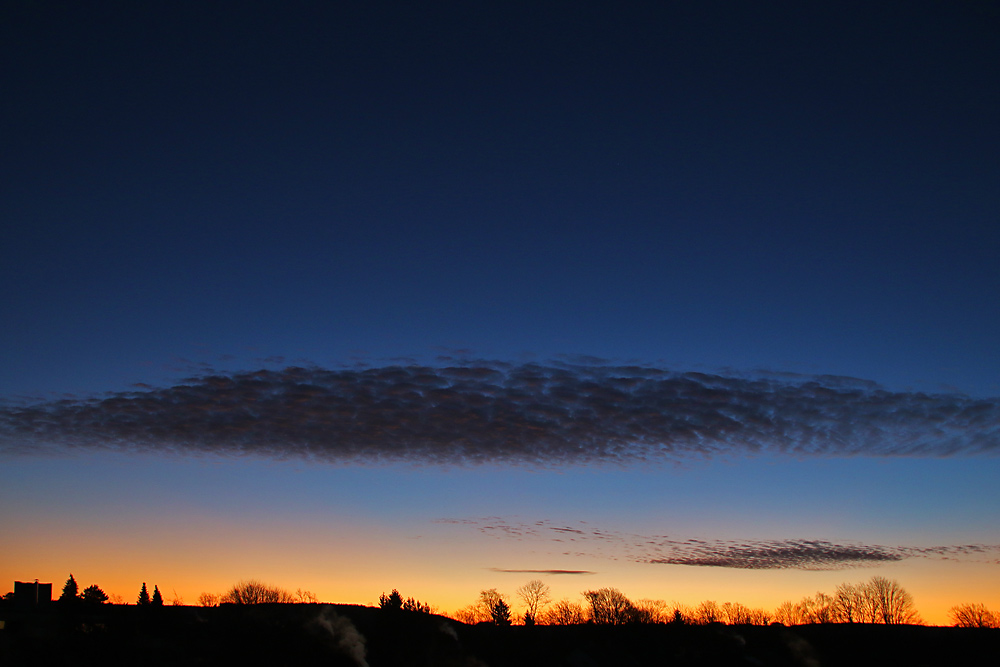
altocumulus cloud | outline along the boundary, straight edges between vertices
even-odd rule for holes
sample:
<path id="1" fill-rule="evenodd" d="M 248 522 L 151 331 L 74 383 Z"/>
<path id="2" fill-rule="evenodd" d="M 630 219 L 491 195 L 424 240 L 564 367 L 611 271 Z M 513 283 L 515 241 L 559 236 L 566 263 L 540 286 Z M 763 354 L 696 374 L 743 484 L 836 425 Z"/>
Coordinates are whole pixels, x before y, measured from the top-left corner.
<path id="1" fill-rule="evenodd" d="M 953 395 L 887 391 L 870 382 L 838 377 L 745 377 L 676 372 L 652 367 L 591 364 L 515 364 L 485 362 L 443 367 L 411 364 L 359 369 L 292 368 L 231 373 L 207 373 L 166 388 L 142 388 L 98 398 L 0 406 L 0 453 L 23 454 L 71 448 L 249 455 L 343 463 L 410 462 L 459 465 L 483 463 L 538 465 L 621 463 L 763 453 L 802 456 L 903 456 L 994 455 L 1000 451 L 1000 401 Z"/>

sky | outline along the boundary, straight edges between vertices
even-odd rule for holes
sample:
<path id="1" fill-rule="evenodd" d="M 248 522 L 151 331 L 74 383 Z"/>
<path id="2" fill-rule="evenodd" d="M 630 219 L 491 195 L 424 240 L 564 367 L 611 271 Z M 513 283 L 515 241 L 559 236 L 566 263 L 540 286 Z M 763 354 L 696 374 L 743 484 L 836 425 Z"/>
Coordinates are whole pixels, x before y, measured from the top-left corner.
<path id="1" fill-rule="evenodd" d="M 69 574 L 132 601 L 144 581 L 188 603 L 252 577 L 333 602 L 372 604 L 393 587 L 451 613 L 492 587 L 510 596 L 528 579 L 543 579 L 558 600 L 609 585 L 636 599 L 733 601 L 768 608 L 879 574 L 900 581 L 927 622 L 945 624 L 950 606 L 975 601 L 1000 610 L 1000 307 L 1000 123 L 1000 5 L 994 2 L 502 2 L 457 3 L 319 2 L 16 2 L 0 8 L 0 451 L 0 587 L 38 578 L 59 589 Z"/>

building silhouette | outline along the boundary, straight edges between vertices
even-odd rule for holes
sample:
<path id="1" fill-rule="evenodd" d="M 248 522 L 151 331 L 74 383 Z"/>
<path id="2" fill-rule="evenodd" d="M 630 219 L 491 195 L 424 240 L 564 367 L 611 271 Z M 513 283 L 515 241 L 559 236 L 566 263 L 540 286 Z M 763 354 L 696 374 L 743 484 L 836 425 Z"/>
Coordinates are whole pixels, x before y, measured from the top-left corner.
<path id="1" fill-rule="evenodd" d="M 37 579 L 33 582 L 14 582 L 14 601 L 19 606 L 26 607 L 50 604 L 52 600 L 52 583 L 39 583 Z"/>

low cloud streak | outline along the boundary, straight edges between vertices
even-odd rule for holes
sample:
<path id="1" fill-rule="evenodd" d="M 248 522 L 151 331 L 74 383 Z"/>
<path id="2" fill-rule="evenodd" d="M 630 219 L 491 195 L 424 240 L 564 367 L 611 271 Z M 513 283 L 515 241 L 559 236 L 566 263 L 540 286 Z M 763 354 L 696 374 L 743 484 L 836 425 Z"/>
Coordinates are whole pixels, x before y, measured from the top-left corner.
<path id="1" fill-rule="evenodd" d="M 474 529 L 495 539 L 527 541 L 549 556 L 577 557 L 628 561 L 643 564 L 750 569 L 840 570 L 861 567 L 871 567 L 910 559 L 965 560 L 995 563 L 1000 545 L 974 544 L 946 545 L 925 547 L 876 545 L 853 542 L 833 542 L 818 539 L 726 540 L 707 538 L 684 538 L 666 535 L 643 535 L 598 528 L 584 522 L 569 526 L 544 520 L 530 522 L 508 521 L 498 516 L 479 519 L 448 519 L 441 522 Z M 568 531 L 573 533 L 572 539 L 564 537 Z"/>
<path id="2" fill-rule="evenodd" d="M 501 573 L 530 574 L 551 575 L 591 575 L 595 572 L 584 570 L 548 569 L 514 569 L 490 568 L 490 571 Z"/>
<path id="3" fill-rule="evenodd" d="M 1000 400 L 888 391 L 866 381 L 830 376 L 807 377 L 791 376 L 746 377 L 675 372 L 651 367 L 590 364 L 513 364 L 485 362 L 442 367 L 413 364 L 342 370 L 297 367 L 236 373 L 208 373 L 167 388 L 141 388 L 96 399 L 54 401 L 0 408 L 0 453 L 13 454 L 99 449 L 291 458 L 345 464 L 392 462 L 455 465 L 492 463 L 537 466 L 613 464 L 760 454 L 800 456 L 944 456 L 995 455 L 1000 451 Z"/>

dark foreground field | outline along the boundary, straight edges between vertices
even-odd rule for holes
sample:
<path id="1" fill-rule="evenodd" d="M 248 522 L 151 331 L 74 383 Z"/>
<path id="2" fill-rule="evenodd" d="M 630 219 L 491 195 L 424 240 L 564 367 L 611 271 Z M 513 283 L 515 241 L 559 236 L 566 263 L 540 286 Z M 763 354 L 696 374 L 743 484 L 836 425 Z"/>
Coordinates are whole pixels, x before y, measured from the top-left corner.
<path id="1" fill-rule="evenodd" d="M 1000 657 L 1000 631 L 912 626 L 820 625 L 786 627 L 675 626 L 669 625 L 526 627 L 469 626 L 438 616 L 343 605 L 283 605 L 227 606 L 218 608 L 109 606 L 65 610 L 55 603 L 41 612 L 0 608 L 0 665 L 252 665 L 487 666 L 491 667 L 676 665 L 852 667 L 921 665 L 934 666 L 997 664 Z"/>

